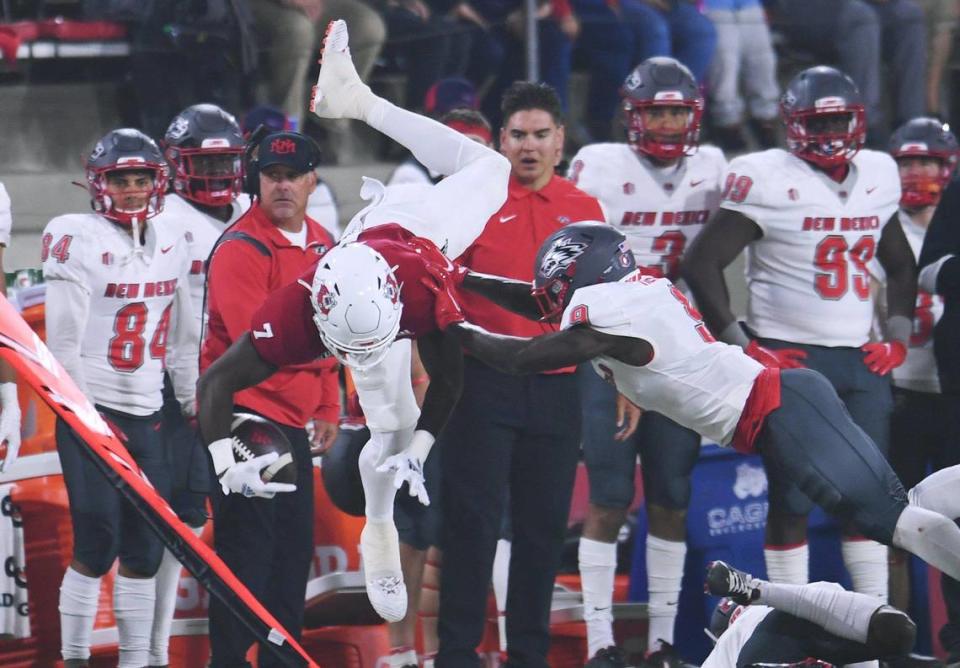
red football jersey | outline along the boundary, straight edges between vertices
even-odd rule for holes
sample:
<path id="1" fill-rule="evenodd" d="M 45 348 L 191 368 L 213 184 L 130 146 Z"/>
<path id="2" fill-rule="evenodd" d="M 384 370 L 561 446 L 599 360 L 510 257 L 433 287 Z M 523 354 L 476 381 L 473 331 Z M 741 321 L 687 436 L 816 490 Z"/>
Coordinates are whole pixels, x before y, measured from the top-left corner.
<path id="1" fill-rule="evenodd" d="M 301 280 L 271 294 L 254 315 L 251 325 L 251 340 L 256 350 L 265 361 L 278 367 L 307 363 L 326 354 L 314 321 L 309 287 L 316 269 L 316 264 L 301 276 Z M 421 283 L 421 279 L 429 277 L 425 267 L 427 258 L 436 263 L 452 264 L 430 241 L 420 238 L 417 245 L 410 243 L 416 236 L 398 224 L 385 224 L 361 233 L 357 239 L 380 253 L 392 268 L 400 286 L 400 299 L 403 305 L 401 317 L 399 337 L 415 338 L 436 330 L 433 293 Z"/>

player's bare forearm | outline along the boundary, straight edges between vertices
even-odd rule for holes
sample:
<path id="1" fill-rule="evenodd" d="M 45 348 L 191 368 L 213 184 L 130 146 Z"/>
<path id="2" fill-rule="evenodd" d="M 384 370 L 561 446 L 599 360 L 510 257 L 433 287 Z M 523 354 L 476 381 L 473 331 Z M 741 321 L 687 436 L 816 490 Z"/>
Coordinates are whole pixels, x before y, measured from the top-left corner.
<path id="1" fill-rule="evenodd" d="M 530 283 L 498 276 L 478 273 L 470 271 L 464 279 L 462 287 L 478 294 L 504 308 L 531 320 L 540 320 L 542 315 L 536 301 L 531 292 L 532 287 Z"/>
<path id="2" fill-rule="evenodd" d="M 516 337 L 491 333 L 478 326 L 468 323 L 456 323 L 446 330 L 457 338 L 466 350 L 489 365 L 506 373 L 520 375 L 548 371 L 576 365 L 610 351 L 612 347 L 610 337 L 584 327 L 578 327 L 531 338 Z"/>
<path id="3" fill-rule="evenodd" d="M 892 220 L 884 228 L 877 249 L 877 256 L 887 276 L 887 295 L 888 317 L 902 316 L 912 320 L 915 304 L 917 284 L 917 268 L 912 250 L 904 234 L 901 226 Z"/>
<path id="4" fill-rule="evenodd" d="M 437 437 L 450 416 L 460 396 L 462 388 L 463 357 L 460 342 L 453 336 L 438 332 L 417 339 L 417 346 L 424 368 L 430 379 L 424 399 L 416 429 L 424 430 Z"/>
<path id="5" fill-rule="evenodd" d="M 16 375 L 12 366 L 4 360 L 0 360 L 0 383 L 7 382 L 14 382 L 16 379 Z"/>
<path id="6" fill-rule="evenodd" d="M 204 442 L 208 444 L 230 435 L 233 412 L 234 393 L 260 383 L 269 378 L 277 369 L 263 360 L 253 347 L 248 336 L 245 332 L 200 377 L 198 387 L 198 419 Z"/>
<path id="7" fill-rule="evenodd" d="M 719 335 L 736 319 L 730 307 L 730 298 L 723 271 L 743 250 L 749 243 L 760 236 L 760 230 L 753 221 L 739 213 L 725 209 L 719 209 L 711 220 L 686 252 L 680 267 L 681 274 L 691 290 L 708 327 L 715 335 Z"/>

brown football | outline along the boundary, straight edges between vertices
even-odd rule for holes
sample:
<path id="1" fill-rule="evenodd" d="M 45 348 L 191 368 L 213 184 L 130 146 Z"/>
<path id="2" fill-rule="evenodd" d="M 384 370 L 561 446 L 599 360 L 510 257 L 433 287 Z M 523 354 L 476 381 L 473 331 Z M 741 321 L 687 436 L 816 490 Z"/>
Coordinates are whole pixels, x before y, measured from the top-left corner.
<path id="1" fill-rule="evenodd" d="M 297 474 L 290 442 L 279 427 L 267 419 L 257 415 L 246 413 L 235 413 L 230 432 L 240 443 L 234 443 L 234 455 L 237 461 L 249 460 L 262 455 L 275 452 L 280 455 L 276 461 L 262 470 L 261 477 L 264 482 L 275 482 L 296 484 Z"/>

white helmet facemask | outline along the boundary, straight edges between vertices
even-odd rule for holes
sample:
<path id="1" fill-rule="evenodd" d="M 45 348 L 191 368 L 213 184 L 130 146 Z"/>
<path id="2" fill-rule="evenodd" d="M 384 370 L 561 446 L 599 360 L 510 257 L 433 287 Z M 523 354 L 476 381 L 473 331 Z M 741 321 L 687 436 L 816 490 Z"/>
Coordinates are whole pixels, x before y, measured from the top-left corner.
<path id="1" fill-rule="evenodd" d="M 310 290 L 314 314 L 313 318 L 322 342 L 335 358 L 350 368 L 362 370 L 372 367 L 384 359 L 399 330 L 402 310 L 399 285 L 392 269 L 382 255 L 363 243 L 354 242 L 336 246 L 320 259 Z"/>

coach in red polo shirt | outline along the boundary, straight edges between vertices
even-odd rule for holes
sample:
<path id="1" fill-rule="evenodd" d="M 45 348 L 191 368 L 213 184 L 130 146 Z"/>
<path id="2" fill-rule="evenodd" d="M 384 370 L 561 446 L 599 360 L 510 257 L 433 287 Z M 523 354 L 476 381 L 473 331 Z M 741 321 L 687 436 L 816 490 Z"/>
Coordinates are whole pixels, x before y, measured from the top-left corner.
<path id="1" fill-rule="evenodd" d="M 297 491 L 277 494 L 274 498 L 246 497 L 240 493 L 224 494 L 218 484 L 213 495 L 216 552 L 251 591 L 297 640 L 302 626 L 306 582 L 313 551 L 313 481 L 311 446 L 305 426 L 312 421 L 316 429 L 314 441 L 319 447 L 334 440 L 339 413 L 339 392 L 335 362 L 330 359 L 280 370 L 267 381 L 234 395 L 235 412 L 256 413 L 276 423 L 290 440 L 297 469 Z M 320 153 L 311 139 L 296 133 L 277 133 L 266 136 L 257 147 L 259 193 L 249 211 L 224 233 L 214 250 L 207 276 L 207 326 L 201 352 L 201 373 L 240 336 L 269 336 L 268 332 L 249 332 L 252 316 L 270 293 L 295 281 L 334 243 L 322 226 L 305 215 L 307 202 L 317 183 L 315 169 Z M 247 666 L 245 655 L 253 640 L 247 629 L 215 598 L 210 600 L 211 667 Z M 270 652 L 260 651 L 259 666 L 280 666 Z M 222 474 L 224 453 L 212 452 L 215 470 Z"/>
<path id="2" fill-rule="evenodd" d="M 506 619 L 509 665 L 545 668 L 549 641 L 549 614 L 555 575 L 564 538 L 579 449 L 580 417 L 578 386 L 571 367 L 558 373 L 518 377 L 504 374 L 468 356 L 465 364 L 462 396 L 441 438 L 443 521 L 441 542 L 444 553 L 440 592 L 438 668 L 475 668 L 480 665 L 475 650 L 483 635 L 488 590 L 496 547 L 505 511 L 512 520 L 512 560 Z M 517 82 L 505 94 L 501 105 L 505 122 L 500 134 L 501 151 L 512 163 L 508 199 L 458 261 L 473 271 L 532 281 L 535 256 L 542 242 L 562 225 L 587 220 L 604 220 L 599 202 L 553 172 L 562 154 L 564 131 L 561 108 L 554 90 L 547 85 Z M 496 333 L 533 337 L 557 328 L 517 316 L 474 294 L 463 291 L 461 304 L 468 319 Z"/>

